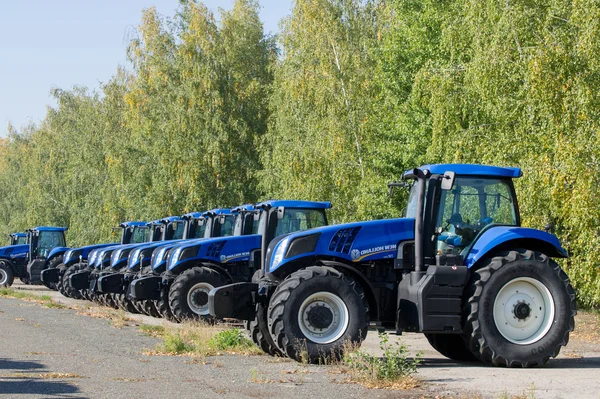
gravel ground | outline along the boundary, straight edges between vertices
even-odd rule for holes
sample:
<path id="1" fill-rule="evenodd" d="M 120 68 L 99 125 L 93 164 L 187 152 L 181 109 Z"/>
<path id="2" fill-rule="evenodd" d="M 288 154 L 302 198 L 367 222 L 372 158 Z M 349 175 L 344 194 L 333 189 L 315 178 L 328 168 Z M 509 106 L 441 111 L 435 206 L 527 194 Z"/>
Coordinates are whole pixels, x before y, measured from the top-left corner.
<path id="1" fill-rule="evenodd" d="M 538 369 L 508 369 L 484 367 L 479 365 L 452 362 L 438 355 L 420 334 L 406 334 L 400 338 L 413 352 L 422 351 L 424 359 L 417 376 L 424 384 L 415 390 L 399 391 L 368 389 L 356 384 L 345 382 L 347 378 L 337 367 L 301 365 L 291 361 L 260 356 L 224 355 L 202 359 L 172 356 L 148 356 L 143 353 L 157 344 L 157 339 L 141 335 L 137 327 L 130 325 L 117 329 L 108 320 L 85 316 L 72 309 L 53 309 L 16 299 L 0 298 L 0 333 L 3 338 L 0 356 L 0 395 L 13 398 L 143 398 L 147 397 L 208 398 L 218 397 L 233 398 L 300 398 L 315 397 L 374 398 L 421 397 L 500 398 L 523 397 L 546 398 L 600 398 L 600 340 L 597 331 L 577 335 L 558 358 Z M 60 294 L 37 287 L 16 285 L 15 289 L 24 289 L 36 293 L 50 295 L 55 301 L 69 305 L 89 303 L 64 298 Z M 370 333 L 362 347 L 374 353 L 379 353 L 377 333 Z M 137 324 L 162 324 L 167 322 L 145 316 L 131 315 Z M 595 316 L 587 315 L 582 325 L 589 329 L 598 328 Z"/>

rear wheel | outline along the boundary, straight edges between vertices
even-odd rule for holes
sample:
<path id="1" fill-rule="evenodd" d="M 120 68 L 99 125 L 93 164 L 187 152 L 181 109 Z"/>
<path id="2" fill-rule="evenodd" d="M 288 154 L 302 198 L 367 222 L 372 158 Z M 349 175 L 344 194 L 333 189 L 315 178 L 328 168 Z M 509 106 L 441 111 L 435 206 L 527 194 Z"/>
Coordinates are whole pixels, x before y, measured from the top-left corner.
<path id="1" fill-rule="evenodd" d="M 14 280 L 14 274 L 11 266 L 6 262 L 2 261 L 1 263 L 0 261 L 0 287 L 5 288 L 9 287 L 13 284 Z"/>
<path id="2" fill-rule="evenodd" d="M 117 304 L 119 308 L 120 309 L 127 312 L 136 314 L 139 313 L 139 312 L 134 304 L 130 299 L 126 297 L 126 294 L 122 293 L 118 294 L 116 294 Z"/>
<path id="3" fill-rule="evenodd" d="M 87 265 L 78 263 L 71 266 L 67 268 L 60 283 L 58 287 L 61 294 L 67 297 L 77 299 L 83 299 L 81 292 L 73 287 L 70 283 L 70 276 L 86 268 Z"/>
<path id="4" fill-rule="evenodd" d="M 485 363 L 497 366 L 518 367 L 531 367 L 544 364 L 552 357 L 557 356 L 561 347 L 568 343 L 570 333 L 574 328 L 574 317 L 576 313 L 576 301 L 574 291 L 567 276 L 557 263 L 541 253 L 527 250 L 517 250 L 502 253 L 495 257 L 488 259 L 483 267 L 474 272 L 470 285 L 469 298 L 465 306 L 467 317 L 464 329 L 466 341 L 469 348 L 479 359 Z"/>
<path id="5" fill-rule="evenodd" d="M 284 354 L 298 361 L 307 361 L 311 363 L 318 363 L 341 358 L 347 344 L 359 344 L 365 339 L 369 321 L 369 311 L 363 289 L 357 282 L 332 268 L 313 266 L 292 274 L 277 287 L 270 301 L 268 312 L 269 331 L 276 345 Z"/>
<path id="6" fill-rule="evenodd" d="M 173 322 L 177 322 L 176 318 L 174 317 L 169 305 L 168 294 L 169 292 L 167 288 L 161 287 L 160 294 L 160 299 L 155 301 L 155 305 L 160 315 L 167 320 Z"/>
<path id="7" fill-rule="evenodd" d="M 426 333 L 424 334 L 432 347 L 442 355 L 450 359 L 458 361 L 476 361 L 478 360 L 474 354 L 468 349 L 462 336 L 455 334 L 438 334 Z"/>
<path id="8" fill-rule="evenodd" d="M 206 320 L 212 320 L 208 310 L 208 293 L 214 288 L 227 284 L 228 280 L 218 272 L 207 267 L 195 267 L 186 271 L 177 277 L 170 288 L 169 297 L 169 305 L 174 316 L 177 320 L 182 321 L 187 319 Z"/>

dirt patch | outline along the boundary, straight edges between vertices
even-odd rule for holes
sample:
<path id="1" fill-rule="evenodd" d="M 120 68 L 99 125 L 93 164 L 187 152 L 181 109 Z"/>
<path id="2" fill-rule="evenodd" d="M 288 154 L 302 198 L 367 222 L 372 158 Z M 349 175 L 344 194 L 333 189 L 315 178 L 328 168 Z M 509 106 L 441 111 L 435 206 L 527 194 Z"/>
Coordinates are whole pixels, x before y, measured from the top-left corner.
<path id="1" fill-rule="evenodd" d="M 600 343 L 600 311 L 580 311 L 575 319 L 575 329 L 570 336 L 574 340 L 597 344 Z"/>

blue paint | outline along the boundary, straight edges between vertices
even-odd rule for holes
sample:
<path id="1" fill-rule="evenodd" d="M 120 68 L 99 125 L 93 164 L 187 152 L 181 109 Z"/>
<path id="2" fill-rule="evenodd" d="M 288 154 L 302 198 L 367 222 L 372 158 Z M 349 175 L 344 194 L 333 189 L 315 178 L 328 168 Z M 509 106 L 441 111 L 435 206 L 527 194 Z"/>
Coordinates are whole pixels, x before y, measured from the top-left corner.
<path id="1" fill-rule="evenodd" d="M 291 262 L 311 256 L 334 258 L 354 263 L 395 258 L 398 242 L 414 239 L 414 219 L 406 218 L 400 218 L 343 224 L 316 228 L 300 232 L 289 234 L 274 247 L 268 265 L 267 272 L 273 272 Z M 315 234 L 320 234 L 314 251 L 287 258 L 285 256 L 291 242 L 295 239 Z"/>
<path id="2" fill-rule="evenodd" d="M 566 251 L 561 245 L 557 237 L 549 233 L 535 229 L 510 226 L 495 226 L 485 231 L 474 244 L 466 257 L 464 264 L 469 267 L 473 266 L 476 262 L 482 259 L 500 245 L 506 242 L 514 240 L 531 239 L 538 240 L 552 246 L 565 257 L 569 257 Z"/>
<path id="3" fill-rule="evenodd" d="M 522 172 L 520 168 L 514 167 L 503 167 L 472 164 L 436 164 L 432 165 L 425 165 L 417 168 L 421 170 L 428 170 L 433 174 L 443 174 L 450 171 L 454 172 L 458 175 L 471 176 L 500 177 L 501 178 L 518 178 L 522 176 Z M 414 170 L 407 170 L 404 175 L 410 174 Z"/>
<path id="4" fill-rule="evenodd" d="M 311 201 L 289 200 L 270 200 L 256 204 L 255 208 L 274 207 L 286 207 L 293 208 L 316 209 L 327 209 L 331 208 L 331 202 L 315 202 Z"/>

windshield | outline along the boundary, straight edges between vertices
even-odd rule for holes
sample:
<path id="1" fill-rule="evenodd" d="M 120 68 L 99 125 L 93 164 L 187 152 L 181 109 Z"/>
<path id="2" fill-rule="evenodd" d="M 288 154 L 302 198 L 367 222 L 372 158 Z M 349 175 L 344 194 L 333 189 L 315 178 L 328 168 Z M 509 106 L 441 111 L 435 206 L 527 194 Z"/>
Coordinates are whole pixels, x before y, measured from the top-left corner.
<path id="1" fill-rule="evenodd" d="M 130 243 L 140 243 L 147 242 L 147 237 L 149 233 L 149 229 L 147 227 L 143 226 L 137 226 L 133 227 Z"/>
<path id="2" fill-rule="evenodd" d="M 183 238 L 184 228 L 185 227 L 183 222 L 173 222 L 172 229 L 173 227 L 173 240 L 178 240 Z"/>
<path id="3" fill-rule="evenodd" d="M 192 239 L 193 238 L 202 238 L 204 237 L 206 225 L 204 217 L 200 219 L 189 219 L 188 224 L 189 222 L 189 225 L 188 238 Z"/>
<path id="4" fill-rule="evenodd" d="M 514 226 L 518 224 L 516 205 L 511 188 L 507 181 L 499 179 L 470 177 L 456 177 L 452 190 L 444 190 L 441 194 L 438 216 L 436 226 L 442 232 L 438 237 L 438 250 L 444 253 L 458 253 L 468 246 L 482 229 L 491 224 L 500 225 L 509 225 Z"/>
<path id="5" fill-rule="evenodd" d="M 415 182 L 411 187 L 409 195 L 408 200 L 405 217 L 410 218 L 416 218 L 417 203 L 418 197 L 418 186 Z"/>
<path id="6" fill-rule="evenodd" d="M 39 234 L 37 243 L 36 254 L 39 257 L 46 257 L 53 248 L 60 247 L 65 247 L 65 239 L 63 231 L 40 231 Z"/>
<path id="7" fill-rule="evenodd" d="M 293 209 L 285 208 L 284 217 L 278 220 L 275 236 L 291 233 L 292 232 L 301 231 L 326 225 L 325 214 L 323 210 L 307 209 L 299 209 L 295 208 Z"/>
<path id="8" fill-rule="evenodd" d="M 219 232 L 217 235 L 218 237 L 231 236 L 233 235 L 236 217 L 233 215 L 225 215 L 222 224 L 220 218 L 215 219 L 215 222 L 218 224 L 219 228 Z"/>

